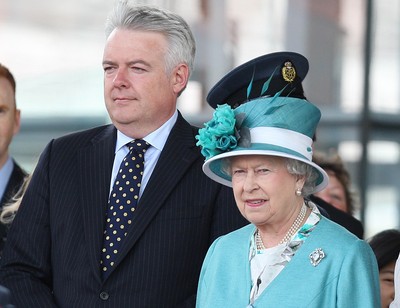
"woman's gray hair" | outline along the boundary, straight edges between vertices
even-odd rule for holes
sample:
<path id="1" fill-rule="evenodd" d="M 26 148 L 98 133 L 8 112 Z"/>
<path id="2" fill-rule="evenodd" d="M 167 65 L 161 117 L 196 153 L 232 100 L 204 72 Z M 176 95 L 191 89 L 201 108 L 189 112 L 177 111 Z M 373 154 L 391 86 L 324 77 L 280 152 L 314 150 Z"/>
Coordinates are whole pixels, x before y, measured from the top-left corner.
<path id="1" fill-rule="evenodd" d="M 167 38 L 168 44 L 168 48 L 165 60 L 167 74 L 171 74 L 173 69 L 180 63 L 184 63 L 188 65 L 189 69 L 189 76 L 193 69 L 196 46 L 194 37 L 187 22 L 177 14 L 151 6 L 131 6 L 125 1 L 119 1 L 112 12 L 108 17 L 105 30 L 107 38 L 115 28 L 123 29 L 156 32 L 162 34 Z"/>
<path id="2" fill-rule="evenodd" d="M 289 173 L 295 176 L 300 177 L 304 177 L 305 181 L 302 190 L 302 196 L 305 197 L 311 195 L 315 188 L 317 180 L 319 176 L 316 170 L 310 165 L 300 161 L 294 159 L 286 158 L 286 166 Z"/>
<path id="3" fill-rule="evenodd" d="M 294 176 L 299 177 L 304 177 L 305 181 L 304 185 L 302 189 L 302 196 L 305 197 L 309 196 L 315 190 L 316 182 L 319 176 L 316 170 L 312 166 L 305 163 L 304 162 L 289 158 L 284 158 L 286 162 L 286 166 L 288 173 Z M 221 165 L 222 171 L 231 177 L 231 158 L 226 158 L 222 160 Z"/>

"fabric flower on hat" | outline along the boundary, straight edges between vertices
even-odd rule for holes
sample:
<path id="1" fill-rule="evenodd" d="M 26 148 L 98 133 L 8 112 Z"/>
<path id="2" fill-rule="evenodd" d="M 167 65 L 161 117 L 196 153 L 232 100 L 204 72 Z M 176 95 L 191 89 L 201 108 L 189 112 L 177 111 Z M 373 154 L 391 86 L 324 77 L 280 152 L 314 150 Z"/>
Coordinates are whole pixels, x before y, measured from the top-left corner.
<path id="1" fill-rule="evenodd" d="M 222 105 L 218 105 L 214 112 L 213 117 L 209 122 L 205 123 L 205 127 L 199 130 L 199 135 L 196 136 L 197 141 L 196 145 L 201 147 L 201 153 L 206 159 L 206 160 L 218 154 L 229 151 L 237 147 L 238 140 L 235 131 L 236 118 L 233 109 L 229 105 L 226 104 Z"/>

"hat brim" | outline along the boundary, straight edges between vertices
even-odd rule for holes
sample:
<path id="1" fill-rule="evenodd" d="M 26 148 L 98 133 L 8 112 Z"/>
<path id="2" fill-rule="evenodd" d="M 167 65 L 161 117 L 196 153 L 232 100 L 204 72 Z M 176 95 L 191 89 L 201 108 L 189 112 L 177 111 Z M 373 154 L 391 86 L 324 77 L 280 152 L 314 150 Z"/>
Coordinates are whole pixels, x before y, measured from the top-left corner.
<path id="1" fill-rule="evenodd" d="M 299 156 L 294 154 L 289 153 L 290 149 L 286 152 L 281 150 L 277 151 L 272 149 L 268 150 L 257 150 L 251 149 L 247 150 L 246 149 L 242 150 L 239 150 L 228 152 L 223 153 L 215 156 L 207 160 L 203 165 L 203 172 L 210 178 L 219 183 L 232 188 L 232 180 L 230 175 L 224 172 L 223 164 L 223 160 L 227 158 L 239 156 L 252 155 L 259 155 L 274 156 L 292 159 L 300 161 L 305 163 L 313 167 L 317 172 L 319 176 L 316 182 L 315 189 L 310 193 L 315 193 L 320 191 L 324 189 L 328 184 L 329 178 L 327 174 L 321 167 L 305 158 Z"/>

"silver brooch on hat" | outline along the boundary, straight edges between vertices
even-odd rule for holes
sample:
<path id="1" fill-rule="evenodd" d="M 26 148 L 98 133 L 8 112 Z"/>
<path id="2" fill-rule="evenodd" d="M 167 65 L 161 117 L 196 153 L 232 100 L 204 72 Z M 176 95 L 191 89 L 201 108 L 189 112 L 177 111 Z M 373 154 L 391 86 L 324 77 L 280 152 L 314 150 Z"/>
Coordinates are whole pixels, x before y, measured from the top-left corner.
<path id="1" fill-rule="evenodd" d="M 288 62 L 285 62 L 283 67 L 282 70 L 282 75 L 284 80 L 288 82 L 292 82 L 295 78 L 296 77 L 296 73 L 295 69 L 290 61 L 286 61 Z"/>
<path id="2" fill-rule="evenodd" d="M 325 256 L 325 255 L 324 251 L 320 248 L 316 248 L 309 256 L 310 260 L 311 263 L 314 267 L 318 265 Z"/>

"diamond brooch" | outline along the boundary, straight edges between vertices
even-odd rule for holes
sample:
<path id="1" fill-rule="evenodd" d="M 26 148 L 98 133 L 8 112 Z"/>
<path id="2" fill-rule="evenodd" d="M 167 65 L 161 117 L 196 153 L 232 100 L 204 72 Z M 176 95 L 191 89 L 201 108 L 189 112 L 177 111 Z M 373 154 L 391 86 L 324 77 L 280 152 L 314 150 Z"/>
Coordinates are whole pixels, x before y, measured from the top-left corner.
<path id="1" fill-rule="evenodd" d="M 324 251 L 320 248 L 316 248 L 309 256 L 310 260 L 311 263 L 314 267 L 318 265 L 325 256 L 325 255 Z"/>

